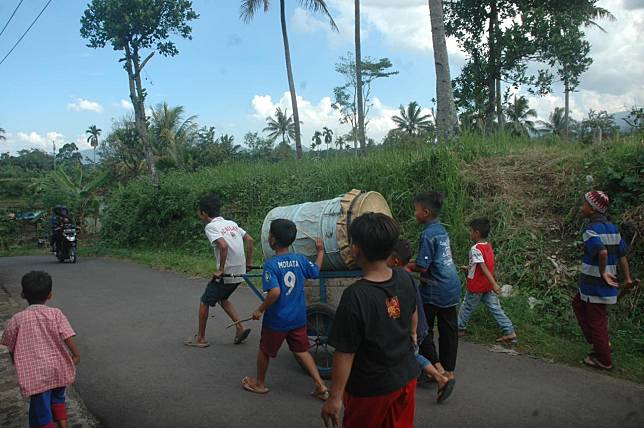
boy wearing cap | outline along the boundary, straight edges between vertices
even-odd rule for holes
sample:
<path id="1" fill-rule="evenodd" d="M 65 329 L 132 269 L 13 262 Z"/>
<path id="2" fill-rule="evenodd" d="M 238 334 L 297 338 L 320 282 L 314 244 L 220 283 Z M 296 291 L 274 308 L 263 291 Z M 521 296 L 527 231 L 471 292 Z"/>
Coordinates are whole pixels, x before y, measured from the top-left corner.
<path id="1" fill-rule="evenodd" d="M 632 287 L 632 282 L 627 256 L 627 246 L 616 226 L 607 219 L 606 215 L 610 200 L 603 191 L 592 191 L 585 194 L 583 203 L 580 210 L 581 214 L 588 222 L 582 229 L 583 253 L 579 291 L 573 299 L 572 306 L 584 336 L 588 343 L 593 345 L 593 351 L 584 358 L 583 363 L 594 368 L 608 370 L 612 369 L 611 351 L 608 332 L 608 314 L 607 305 L 616 303 L 618 294 L 617 270 L 618 262 L 624 278 L 624 288 Z"/>

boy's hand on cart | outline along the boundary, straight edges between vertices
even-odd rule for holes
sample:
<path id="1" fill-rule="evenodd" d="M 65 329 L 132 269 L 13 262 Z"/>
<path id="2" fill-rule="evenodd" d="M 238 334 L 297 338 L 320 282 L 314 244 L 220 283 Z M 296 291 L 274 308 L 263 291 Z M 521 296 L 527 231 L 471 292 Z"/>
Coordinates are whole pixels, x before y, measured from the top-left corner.
<path id="1" fill-rule="evenodd" d="M 317 252 L 323 252 L 324 250 L 324 244 L 321 238 L 319 238 L 319 237 L 315 239 L 315 244 Z"/>
<path id="2" fill-rule="evenodd" d="M 499 288 L 498 284 L 495 284 L 493 287 L 493 292 L 498 295 L 500 295 L 502 291 L 500 287 Z"/>
<path id="3" fill-rule="evenodd" d="M 218 270 L 213 274 L 212 279 L 215 280 L 219 280 L 223 278 L 224 272 L 222 270 Z"/>
<path id="4" fill-rule="evenodd" d="M 262 318 L 263 314 L 263 312 L 262 311 L 258 309 L 259 310 L 254 311 L 252 315 L 252 319 L 255 320 L 259 320 Z"/>
<path id="5" fill-rule="evenodd" d="M 325 402 L 322 408 L 321 416 L 325 424 L 325 428 L 338 427 L 340 423 L 340 413 L 342 406 L 342 400 L 338 397 L 329 397 Z"/>

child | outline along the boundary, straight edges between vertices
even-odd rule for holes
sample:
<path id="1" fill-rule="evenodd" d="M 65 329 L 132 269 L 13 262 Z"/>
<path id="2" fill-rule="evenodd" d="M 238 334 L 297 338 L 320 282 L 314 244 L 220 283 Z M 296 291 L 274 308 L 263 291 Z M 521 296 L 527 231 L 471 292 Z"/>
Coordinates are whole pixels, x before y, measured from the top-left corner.
<path id="1" fill-rule="evenodd" d="M 242 385 L 245 390 L 259 394 L 265 394 L 270 391 L 264 384 L 270 358 L 275 358 L 285 339 L 290 349 L 303 364 L 315 382 L 314 397 L 324 400 L 328 398 L 328 391 L 318 371 L 316 364 L 308 351 L 310 346 L 306 326 L 306 304 L 304 288 L 305 279 L 318 279 L 324 258 L 324 246 L 320 239 L 316 240 L 317 257 L 314 265 L 303 255 L 289 252 L 290 245 L 295 241 L 297 233 L 296 225 L 292 221 L 284 219 L 277 219 L 271 222 L 268 240 L 276 255 L 265 263 L 263 277 L 263 290 L 268 292 L 265 300 L 253 314 L 253 319 L 258 320 L 264 316 L 259 349 L 257 357 L 257 379 L 246 377 L 242 380 Z"/>
<path id="2" fill-rule="evenodd" d="M 48 273 L 41 271 L 32 271 L 22 277 L 22 297 L 28 301 L 29 305 L 26 309 L 16 314 L 10 319 L 2 336 L 0 344 L 7 346 L 15 366 L 22 395 L 30 398 L 29 417 L 29 426 L 53 428 L 57 425 L 62 428 L 67 428 L 67 416 L 65 406 L 65 388 L 74 382 L 76 373 L 75 366 L 81 360 L 73 338 L 75 334 L 65 316 L 59 309 L 44 305 L 52 296 L 52 279 Z"/>
<path id="3" fill-rule="evenodd" d="M 584 336 L 589 344 L 593 344 L 593 351 L 583 359 L 584 364 L 595 368 L 608 370 L 612 369 L 611 350 L 608 332 L 608 312 L 607 305 L 616 304 L 618 295 L 617 268 L 618 261 L 624 277 L 624 290 L 633 286 L 627 256 L 627 246 L 616 226 L 607 219 L 606 215 L 609 204 L 609 197 L 602 191 L 592 191 L 585 194 L 583 203 L 580 210 L 581 214 L 589 222 L 582 228 L 583 250 L 582 265 L 579 290 L 572 302 L 573 309 Z"/>
<path id="4" fill-rule="evenodd" d="M 425 374 L 436 381 L 438 385 L 438 391 L 437 401 L 439 404 L 445 401 L 451 395 L 455 383 L 455 379 L 449 379 L 444 375 L 440 374 L 427 358 L 419 354 L 418 343 L 422 343 L 428 332 L 429 328 L 422 304 L 422 299 L 419 288 L 414 284 L 416 293 L 418 321 L 415 331 L 412 335 L 415 341 L 415 356 L 421 370 Z M 399 240 L 387 262 L 388 266 L 393 267 L 406 267 L 409 263 L 412 256 L 411 246 L 407 240 Z"/>
<path id="5" fill-rule="evenodd" d="M 198 334 L 184 342 L 185 345 L 200 348 L 204 348 L 210 345 L 205 339 L 205 333 L 209 310 L 209 306 L 214 307 L 218 302 L 232 321 L 236 323 L 236 334 L 233 342 L 238 345 L 247 339 L 251 330 L 244 328 L 233 305 L 228 299 L 243 280 L 241 276 L 251 269 L 253 253 L 253 238 L 234 222 L 227 220 L 220 216 L 221 204 L 220 200 L 216 195 L 208 194 L 199 198 L 197 215 L 205 225 L 205 233 L 214 250 L 217 270 L 213 275 L 202 296 L 198 316 Z M 244 250 L 244 242 L 246 246 L 246 254 Z"/>
<path id="6" fill-rule="evenodd" d="M 350 225 L 351 247 L 352 255 L 362 269 L 364 277 L 346 289 L 339 304 L 328 343 L 335 348 L 332 373 L 332 383 L 329 398 L 323 407 L 321 415 L 326 425 L 330 423 L 335 426 L 339 425 L 341 408 L 344 401 L 343 427 L 414 427 L 416 377 L 420 374 L 414 355 L 412 333 L 417 323 L 416 294 L 411 275 L 401 269 L 392 270 L 386 263 L 399 237 L 399 225 L 385 214 L 367 213 L 355 219 Z"/>
<path id="7" fill-rule="evenodd" d="M 408 267 L 413 271 L 421 273 L 420 282 L 420 290 L 429 326 L 428 336 L 420 345 L 421 354 L 429 359 L 439 372 L 453 380 L 457 356 L 458 343 L 457 308 L 460 298 L 460 280 L 452 256 L 449 237 L 446 230 L 440 223 L 438 217 L 442 207 L 444 197 L 442 193 L 437 192 L 419 193 L 414 200 L 416 221 L 425 226 L 420 239 L 420 248 L 416 261 L 411 263 Z M 437 352 L 433 339 L 433 331 L 437 320 L 439 336 L 438 340 L 439 351 Z"/>
<path id="8" fill-rule="evenodd" d="M 490 230 L 490 222 L 483 217 L 470 222 L 470 237 L 476 243 L 470 248 L 467 278 L 467 290 L 458 315 L 458 327 L 460 335 L 464 334 L 469 320 L 477 305 L 482 301 L 486 306 L 503 332 L 503 336 L 498 338 L 496 342 L 516 343 L 517 339 L 512 323 L 502 309 L 497 295 L 502 292 L 494 276 L 495 261 L 492 247 L 486 240 Z"/>

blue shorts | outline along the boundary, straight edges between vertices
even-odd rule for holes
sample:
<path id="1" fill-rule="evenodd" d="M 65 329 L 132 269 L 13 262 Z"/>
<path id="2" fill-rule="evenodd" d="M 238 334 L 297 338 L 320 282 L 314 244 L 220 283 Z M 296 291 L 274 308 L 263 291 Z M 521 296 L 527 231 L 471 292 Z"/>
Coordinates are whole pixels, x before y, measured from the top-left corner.
<path id="1" fill-rule="evenodd" d="M 29 421 L 30 428 L 54 427 L 54 422 L 67 420 L 65 404 L 65 387 L 60 387 L 30 396 Z"/>
<path id="2" fill-rule="evenodd" d="M 223 280 L 211 280 L 207 285 L 205 290 L 200 299 L 203 304 L 215 307 L 215 305 L 219 302 L 223 300 L 227 300 L 229 298 L 239 285 L 241 283 L 229 284 L 225 284 Z"/>

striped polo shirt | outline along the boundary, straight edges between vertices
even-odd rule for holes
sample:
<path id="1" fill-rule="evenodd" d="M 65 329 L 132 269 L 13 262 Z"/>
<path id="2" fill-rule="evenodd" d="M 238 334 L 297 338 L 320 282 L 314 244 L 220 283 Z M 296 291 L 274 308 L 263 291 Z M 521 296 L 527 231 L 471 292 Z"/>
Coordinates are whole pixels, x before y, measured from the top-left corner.
<path id="1" fill-rule="evenodd" d="M 589 223 L 582 228 L 583 252 L 579 292 L 581 299 L 586 302 L 605 304 L 616 304 L 619 288 L 609 286 L 601 277 L 599 269 L 599 252 L 605 249 L 608 253 L 606 272 L 617 275 L 617 267 L 620 257 L 625 256 L 627 252 L 627 246 L 621 236 L 617 227 L 602 215 L 592 216 Z"/>

